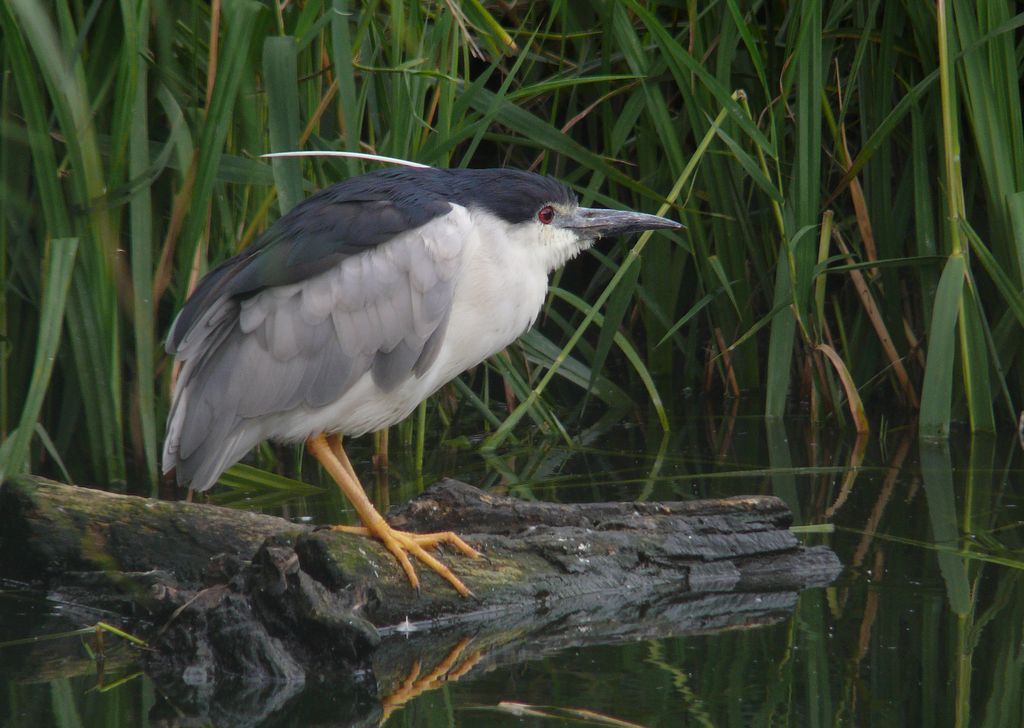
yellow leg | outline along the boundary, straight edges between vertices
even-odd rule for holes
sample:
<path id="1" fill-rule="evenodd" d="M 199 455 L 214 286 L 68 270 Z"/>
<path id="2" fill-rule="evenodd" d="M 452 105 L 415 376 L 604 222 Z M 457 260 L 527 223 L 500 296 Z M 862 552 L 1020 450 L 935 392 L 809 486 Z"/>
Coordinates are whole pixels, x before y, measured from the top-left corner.
<path id="1" fill-rule="evenodd" d="M 332 453 L 339 461 L 353 480 L 358 481 L 358 478 L 344 448 L 341 436 L 337 434 L 332 434 L 325 437 Z"/>
<path id="2" fill-rule="evenodd" d="M 453 532 L 419 534 L 393 529 L 376 510 L 363 489 L 342 447 L 340 438 L 321 434 L 310 438 L 307 442 L 307 448 L 335 480 L 345 496 L 349 499 L 363 523 L 363 527 L 336 526 L 338 530 L 376 538 L 392 553 L 404 570 L 413 588 L 419 589 L 419 580 L 408 556 L 409 552 L 420 561 L 445 579 L 463 596 L 472 596 L 470 590 L 444 565 L 425 550 L 441 543 L 449 543 L 466 555 L 476 558 L 480 555 Z"/>

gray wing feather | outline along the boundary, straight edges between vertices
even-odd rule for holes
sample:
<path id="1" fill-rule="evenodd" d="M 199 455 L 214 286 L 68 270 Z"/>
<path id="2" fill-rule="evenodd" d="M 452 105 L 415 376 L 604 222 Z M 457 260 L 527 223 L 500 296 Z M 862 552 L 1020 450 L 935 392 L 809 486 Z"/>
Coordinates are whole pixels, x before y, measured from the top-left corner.
<path id="1" fill-rule="evenodd" d="M 213 306 L 180 343 L 176 354 L 185 361 L 172 406 L 164 457 L 164 468 L 178 467 L 178 481 L 202 490 L 213 484 L 220 473 L 262 439 L 275 436 L 266 419 L 301 408 L 322 408 L 340 399 L 352 384 L 369 371 L 379 389 L 390 391 L 412 376 L 422 376 L 437 359 L 445 336 L 463 244 L 461 235 L 451 242 L 451 226 L 442 218 L 367 251 L 344 259 L 332 268 L 300 283 L 268 288 L 243 300 L 226 298 Z"/>
<path id="2" fill-rule="evenodd" d="M 444 311 L 442 319 L 438 326 L 426 341 L 414 366 L 413 371 L 416 376 L 421 376 L 428 371 L 435 361 L 440 352 L 448 322 L 451 309 L 449 308 Z"/>
<path id="3" fill-rule="evenodd" d="M 391 391 L 409 377 L 420 354 L 420 350 L 415 348 L 404 341 L 400 341 L 394 348 L 387 352 L 381 351 L 374 358 L 372 368 L 372 375 L 375 383 L 382 391 Z"/>

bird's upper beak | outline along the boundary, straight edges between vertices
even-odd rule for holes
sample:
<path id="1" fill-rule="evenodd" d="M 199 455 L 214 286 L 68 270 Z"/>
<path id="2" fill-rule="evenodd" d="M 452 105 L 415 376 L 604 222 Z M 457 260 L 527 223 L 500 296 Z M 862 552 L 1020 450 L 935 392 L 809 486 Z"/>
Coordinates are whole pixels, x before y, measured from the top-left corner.
<path id="1" fill-rule="evenodd" d="M 565 227 L 575 230 L 581 237 L 594 239 L 627 234 L 652 229 L 677 229 L 683 227 L 680 223 L 663 217 L 630 211 L 624 211 L 608 209 L 577 208 L 570 219 L 566 221 Z"/>

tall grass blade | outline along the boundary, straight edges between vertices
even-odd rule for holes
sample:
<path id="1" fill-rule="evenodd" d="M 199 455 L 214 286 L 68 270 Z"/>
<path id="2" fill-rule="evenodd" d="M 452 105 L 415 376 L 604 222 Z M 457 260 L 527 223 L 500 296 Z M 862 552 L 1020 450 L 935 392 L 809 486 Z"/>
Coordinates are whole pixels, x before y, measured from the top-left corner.
<path id="1" fill-rule="evenodd" d="M 69 289 L 79 244 L 77 238 L 56 238 L 49 243 L 46 256 L 43 298 L 39 321 L 38 336 L 33 373 L 17 428 L 5 444 L 0 462 L 0 482 L 23 471 L 27 461 L 30 441 L 41 410 L 58 353 Z"/>
<path id="2" fill-rule="evenodd" d="M 667 431 L 670 427 L 667 413 L 653 377 L 636 349 L 621 332 L 611 329 L 613 332 L 612 343 L 620 349 L 642 382 L 663 428 Z M 590 391 L 598 391 L 598 385 L 602 385 L 616 395 L 614 399 L 607 396 L 601 396 L 611 406 L 620 406 L 629 403 L 629 397 L 597 372 L 592 371 L 589 386 Z M 552 292 L 558 297 L 566 301 L 581 311 L 588 311 L 590 307 L 585 301 L 565 290 L 555 287 Z M 607 319 L 595 314 L 595 324 L 601 327 L 602 332 L 610 328 L 607 323 Z"/>
<path id="3" fill-rule="evenodd" d="M 636 263 L 628 266 L 622 281 L 609 298 L 603 322 L 601 323 L 594 354 L 591 360 L 591 372 L 596 378 L 603 370 L 606 359 L 629 307 L 635 295 L 640 273 L 640 264 Z"/>
<path id="4" fill-rule="evenodd" d="M 138 413 L 143 447 L 144 470 L 152 488 L 156 487 L 158 478 L 157 465 L 156 382 L 154 356 L 157 347 L 152 292 L 154 256 L 152 191 L 149 186 L 141 186 L 132 194 L 129 209 L 129 224 L 131 244 L 131 271 L 135 374 Z M 136 179 L 146 174 L 150 167 L 148 100 L 147 93 L 149 76 L 141 30 L 149 26 L 149 1 L 141 0 L 136 8 L 126 7 L 125 14 L 138 12 L 132 17 L 136 51 L 125 58 L 125 63 L 134 64 L 135 85 L 129 130 L 128 169 L 131 178 Z"/>
<path id="5" fill-rule="evenodd" d="M 791 200 L 792 208 L 784 217 L 790 231 L 800 230 L 806 226 L 817 224 L 820 215 L 818 196 L 821 177 L 821 155 L 822 123 L 820 109 L 822 92 L 822 8 L 820 3 L 812 1 L 800 4 L 794 56 L 796 100 L 796 143 Z M 765 412 L 769 417 L 781 417 L 785 412 L 797 322 L 807 307 L 815 261 L 815 249 L 809 245 L 795 246 L 791 271 L 782 263 L 788 259 L 785 249 L 780 252 L 773 306 L 781 306 L 791 294 L 794 311 L 784 310 L 777 314 L 772 323 L 767 364 Z"/>
<path id="6" fill-rule="evenodd" d="M 179 260 L 184 271 L 190 269 L 206 225 L 219 165 L 231 125 L 230 121 L 257 26 L 257 20 L 264 8 L 253 0 L 223 0 L 225 35 L 217 62 L 217 73 L 208 110 L 201 126 L 196 161 L 195 183 L 192 188 L 190 210 L 181 233 L 182 249 Z"/>
<path id="7" fill-rule="evenodd" d="M 864 406 L 852 377 L 842 358 L 831 346 L 821 344 L 815 348 L 824 354 L 833 365 L 845 391 L 850 412 L 854 422 L 856 433 L 869 433 L 870 427 Z"/>
<path id="8" fill-rule="evenodd" d="M 333 0 L 331 11 L 332 57 L 332 66 L 339 88 L 338 99 L 340 131 L 345 150 L 359 151 L 359 141 L 362 137 L 362 113 L 356 89 L 354 62 L 355 58 L 350 27 L 352 16 L 351 3 L 347 0 Z M 353 176 L 358 169 L 354 161 L 347 164 L 348 173 Z"/>
<path id="9" fill-rule="evenodd" d="M 266 39 L 263 46 L 263 73 L 266 86 L 270 148 L 276 152 L 298 149 L 300 132 L 297 61 L 295 40 L 288 36 L 273 36 Z M 303 184 L 299 159 L 277 157 L 272 160 L 280 210 L 283 215 L 303 198 Z"/>
<path id="10" fill-rule="evenodd" d="M 993 406 L 993 395 L 989 372 L 990 367 L 986 334 L 986 325 L 982 320 L 976 292 L 969 277 L 966 282 L 966 289 L 961 300 L 959 327 L 963 366 L 963 378 L 972 432 L 991 432 L 995 430 Z"/>
<path id="11" fill-rule="evenodd" d="M 123 443 L 121 345 L 114 277 L 117 266 L 117 233 L 107 209 L 105 173 L 93 120 L 87 81 L 81 59 L 71 55 L 66 31 L 73 27 L 69 8 L 63 2 L 55 5 L 56 27 L 43 6 L 24 0 L 16 0 L 11 5 L 41 73 L 66 149 L 72 174 L 70 190 L 75 204 L 82 213 L 78 226 L 82 243 L 72 294 L 73 304 L 68 310 L 68 324 L 89 427 L 92 460 L 107 481 L 124 479 L 125 469 Z"/>
<path id="12" fill-rule="evenodd" d="M 27 139 L 30 149 L 43 218 L 51 236 L 66 236 L 72 232 L 69 216 L 57 176 L 53 173 L 58 167 L 56 153 L 48 131 L 49 127 L 44 98 L 38 84 L 38 73 L 30 58 L 23 34 L 13 13 L 13 6 L 4 2 L 0 7 L 0 25 L 4 32 L 4 48 L 10 60 L 10 67 L 16 86 L 22 112 L 25 117 Z"/>
<path id="13" fill-rule="evenodd" d="M 920 431 L 924 437 L 945 437 L 949 431 L 951 416 L 951 403 L 956 357 L 956 323 L 961 301 L 966 265 L 964 256 L 954 255 L 948 259 L 939 282 L 933 307 L 928 339 L 928 356 L 922 389 L 919 425 Z"/>

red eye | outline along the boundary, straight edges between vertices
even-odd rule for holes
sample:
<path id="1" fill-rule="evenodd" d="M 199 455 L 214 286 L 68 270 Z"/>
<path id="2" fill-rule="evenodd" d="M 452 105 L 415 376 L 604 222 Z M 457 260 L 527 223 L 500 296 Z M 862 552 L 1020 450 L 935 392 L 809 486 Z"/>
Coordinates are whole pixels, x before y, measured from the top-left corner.
<path id="1" fill-rule="evenodd" d="M 548 225 L 553 221 L 555 214 L 555 209 L 549 205 L 540 209 L 537 214 L 538 220 L 543 224 Z"/>

